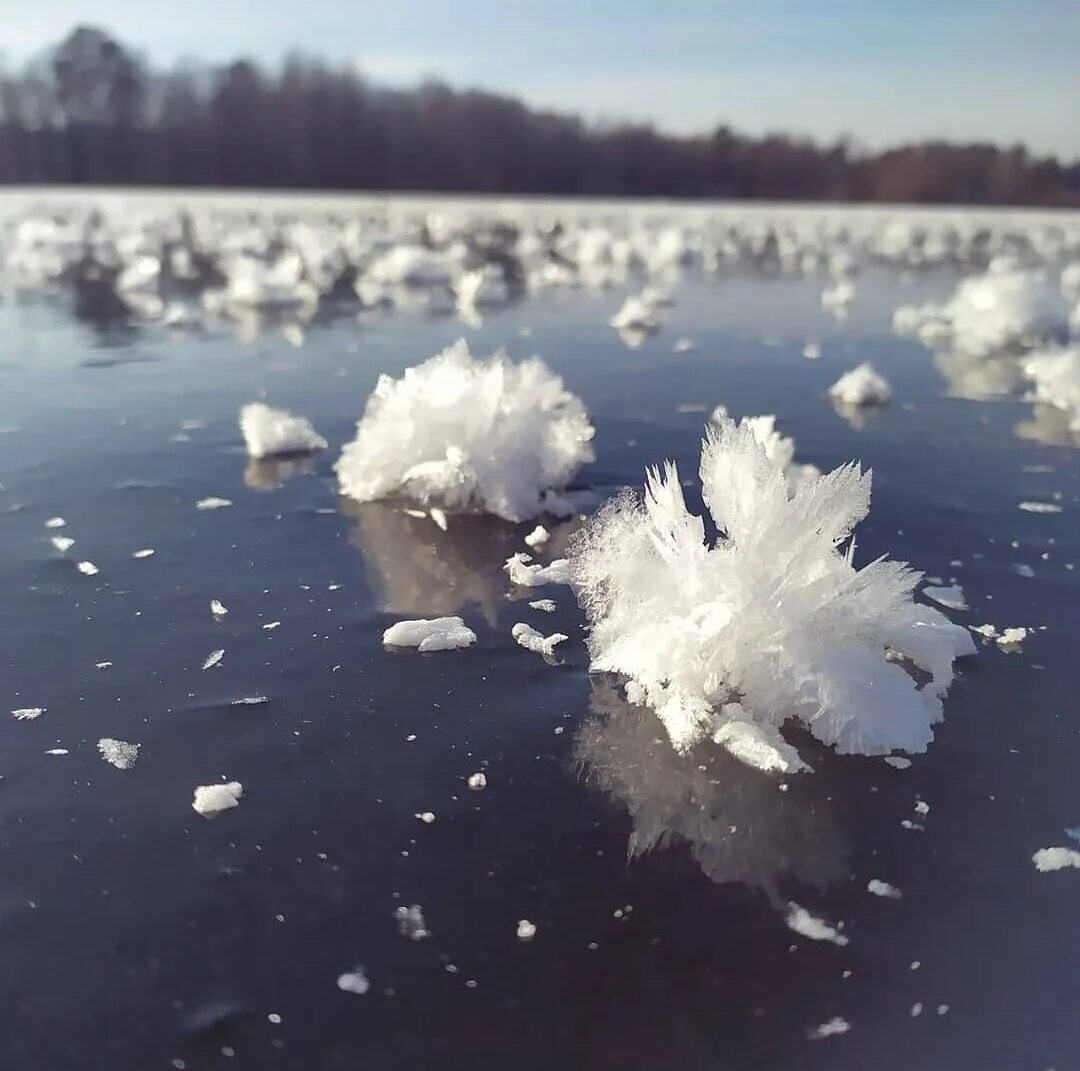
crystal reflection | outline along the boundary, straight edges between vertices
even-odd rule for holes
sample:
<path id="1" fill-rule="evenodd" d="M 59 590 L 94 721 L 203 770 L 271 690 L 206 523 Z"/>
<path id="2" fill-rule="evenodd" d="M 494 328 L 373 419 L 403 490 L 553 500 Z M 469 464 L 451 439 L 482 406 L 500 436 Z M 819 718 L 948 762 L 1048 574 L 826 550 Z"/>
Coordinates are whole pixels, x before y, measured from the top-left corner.
<path id="1" fill-rule="evenodd" d="M 846 846 L 824 800 L 779 790 L 780 781 L 742 764 L 717 744 L 705 743 L 682 755 L 674 751 L 659 720 L 650 709 L 629 704 L 611 680 L 593 679 L 589 718 L 578 732 L 574 758 L 585 778 L 627 809 L 633 824 L 627 852 L 631 860 L 653 850 L 684 842 L 706 876 L 718 883 L 740 882 L 764 891 L 778 908 L 785 904 L 778 890 L 782 881 L 791 879 L 823 890 L 847 877 Z"/>

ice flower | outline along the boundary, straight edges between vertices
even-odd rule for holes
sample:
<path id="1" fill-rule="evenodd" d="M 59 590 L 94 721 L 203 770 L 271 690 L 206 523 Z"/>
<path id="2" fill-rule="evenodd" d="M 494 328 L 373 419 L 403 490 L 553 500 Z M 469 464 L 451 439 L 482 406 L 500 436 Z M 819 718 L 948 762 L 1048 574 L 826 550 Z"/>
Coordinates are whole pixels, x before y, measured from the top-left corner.
<path id="1" fill-rule="evenodd" d="M 584 405 L 537 356 L 515 364 L 502 352 L 476 359 L 463 339 L 426 362 L 407 370 L 400 380 L 381 375 L 359 423 L 355 440 L 346 446 L 336 466 L 342 493 L 362 502 L 398 495 L 447 508 L 488 512 L 515 522 L 540 515 L 584 463 L 593 460 L 591 425 Z"/>
<path id="2" fill-rule="evenodd" d="M 654 708 L 678 751 L 711 737 L 744 761 L 763 768 L 795 770 L 803 765 L 779 730 L 788 719 L 800 719 L 817 739 L 843 753 L 886 754 L 893 750 L 924 752 L 942 715 L 942 699 L 953 678 L 953 659 L 975 651 L 970 635 L 934 609 L 912 601 L 920 575 L 903 564 L 881 558 L 857 570 L 851 533 L 869 510 L 871 476 L 853 463 L 790 485 L 780 458 L 770 457 L 750 422 L 722 418 L 707 431 L 700 468 L 704 500 L 719 532 L 715 542 L 707 542 L 705 520 L 688 512 L 675 464 L 649 470 L 644 498 L 627 491 L 609 503 L 582 528 L 570 556 L 573 584 L 590 622 L 591 670 L 624 675 L 629 700 Z M 925 684 L 919 685 L 903 663 L 920 668 Z"/>
<path id="3" fill-rule="evenodd" d="M 323 450 L 328 446 L 327 441 L 317 433 L 307 419 L 258 402 L 245 405 L 240 412 L 240 428 L 250 457 L 258 459 Z"/>

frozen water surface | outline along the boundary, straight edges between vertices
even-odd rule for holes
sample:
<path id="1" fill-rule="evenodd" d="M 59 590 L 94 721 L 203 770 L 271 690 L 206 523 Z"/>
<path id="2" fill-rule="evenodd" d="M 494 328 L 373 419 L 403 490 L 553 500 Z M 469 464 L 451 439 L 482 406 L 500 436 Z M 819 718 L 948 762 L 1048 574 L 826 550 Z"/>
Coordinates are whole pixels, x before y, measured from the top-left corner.
<path id="1" fill-rule="evenodd" d="M 1040 285 L 986 285 L 991 260 L 1007 255 L 1053 287 L 1080 253 L 1075 215 L 444 202 L 191 196 L 192 263 L 219 266 L 214 287 L 162 269 L 161 314 L 122 295 L 146 292 L 148 263 L 185 262 L 176 195 L 99 200 L 105 225 L 60 194 L 0 198 L 0 239 L 8 269 L 0 317 L 0 461 L 0 711 L 0 796 L 0 1066 L 21 1071 L 374 1068 L 825 1069 L 1067 1069 L 1080 1051 L 1076 971 L 1077 868 L 1036 869 L 1069 858 L 1080 805 L 1075 659 L 1080 471 L 1070 351 L 1058 305 Z M 676 461 L 689 513 L 705 516 L 697 473 L 706 416 L 719 404 L 734 418 L 772 413 L 797 462 L 827 473 L 854 458 L 873 471 L 872 509 L 855 534 L 859 569 L 885 554 L 923 571 L 931 588 L 963 591 L 937 610 L 965 629 L 995 625 L 962 660 L 925 754 L 839 755 L 789 723 L 784 738 L 814 772 L 753 769 L 710 738 L 680 755 L 652 710 L 627 702 L 623 681 L 589 673 L 584 617 L 569 587 L 514 584 L 504 566 L 517 553 L 519 578 L 570 556 L 578 492 L 640 487 L 646 465 Z M 334 468 L 381 373 L 396 379 L 463 336 L 474 354 L 538 355 L 588 411 L 596 459 L 573 476 L 561 507 L 519 523 L 394 497 L 366 504 L 340 497 Z M 330 447 L 307 457 L 249 458 L 236 413 L 258 397 L 308 419 Z M 382 643 L 395 623 L 455 617 L 477 634 L 471 647 L 430 656 Z M 892 386 L 890 405 L 834 409 L 828 387 L 866 361 Z M 947 307 L 968 277 L 985 280 L 921 337 L 893 332 L 894 310 Z M 563 636 L 556 669 L 516 645 L 514 625 Z M 625 338 L 608 323 L 628 298 L 646 296 L 656 323 Z M 847 940 L 812 940 L 787 925 L 792 904 Z M 213 788 L 211 803 L 240 802 L 208 820 L 192 809 L 195 788 Z M 89 243 L 103 276 L 54 271 L 79 262 Z M 856 284 L 843 304 L 824 309 L 820 295 L 849 278 Z M 978 304 L 993 299 L 997 313 L 980 328 Z M 101 280 L 130 271 L 119 291 Z"/>

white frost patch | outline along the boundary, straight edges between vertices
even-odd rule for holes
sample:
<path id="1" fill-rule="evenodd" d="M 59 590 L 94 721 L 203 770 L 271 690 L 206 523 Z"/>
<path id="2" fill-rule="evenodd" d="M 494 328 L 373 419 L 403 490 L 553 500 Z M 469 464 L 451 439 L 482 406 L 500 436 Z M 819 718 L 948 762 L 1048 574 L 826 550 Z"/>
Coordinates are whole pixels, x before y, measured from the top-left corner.
<path id="1" fill-rule="evenodd" d="M 687 511 L 678 471 L 672 463 L 649 471 L 644 498 L 625 491 L 587 521 L 573 546 L 572 582 L 590 623 L 591 670 L 625 675 L 633 686 L 631 701 L 654 708 L 679 752 L 714 734 L 737 712 L 723 708 L 741 704 L 740 719 L 760 725 L 771 743 L 787 718 L 799 718 L 819 740 L 843 753 L 883 755 L 895 750 L 924 752 L 942 715 L 942 699 L 952 680 L 954 658 L 975 652 L 972 636 L 937 610 L 911 599 L 920 576 L 903 564 L 880 559 L 857 570 L 850 537 L 869 509 L 870 477 L 853 464 L 807 478 L 792 489 L 779 459 L 770 457 L 749 423 L 723 418 L 708 430 L 700 470 L 704 500 L 722 534 L 714 545 L 706 544 L 704 522 Z M 921 687 L 893 658 L 896 654 L 924 669 L 931 679 Z"/>
<path id="2" fill-rule="evenodd" d="M 342 493 L 363 503 L 400 493 L 426 505 L 486 511 L 515 522 L 537 516 L 546 509 L 546 498 L 563 490 L 582 464 L 593 460 L 592 429 L 585 406 L 537 356 L 516 364 L 501 352 L 486 358 L 474 358 L 463 339 L 435 357 L 407 371 L 400 380 L 381 375 L 358 425 L 356 439 L 345 447 L 336 467 Z"/>
<path id="3" fill-rule="evenodd" d="M 1080 868 L 1080 851 L 1065 847 L 1051 847 L 1041 849 L 1033 854 L 1032 860 L 1037 870 L 1043 873 L 1052 872 L 1071 867 Z"/>
<path id="4" fill-rule="evenodd" d="M 892 396 L 892 390 L 887 380 L 882 376 L 868 363 L 864 363 L 846 373 L 829 388 L 829 395 L 843 404 L 857 406 L 886 404 Z"/>
<path id="5" fill-rule="evenodd" d="M 201 510 L 212 510 L 229 507 L 233 505 L 233 501 L 222 497 L 210 496 L 196 502 L 196 509 Z"/>
<path id="6" fill-rule="evenodd" d="M 212 599 L 210 602 L 210 608 L 211 612 L 214 617 L 222 617 L 228 614 L 229 612 L 228 608 L 218 599 Z"/>
<path id="7" fill-rule="evenodd" d="M 876 896 L 884 898 L 899 899 L 903 896 L 900 889 L 887 882 L 877 879 L 872 879 L 868 882 L 867 891 Z"/>
<path id="8" fill-rule="evenodd" d="M 47 708 L 39 707 L 33 708 L 17 708 L 10 711 L 11 715 L 17 720 L 23 721 L 34 720 L 45 714 Z"/>
<path id="9" fill-rule="evenodd" d="M 323 450 L 328 446 L 327 441 L 317 433 L 308 420 L 262 403 L 250 403 L 240 410 L 240 427 L 249 456 L 256 459 Z"/>
<path id="10" fill-rule="evenodd" d="M 537 927 L 534 923 L 527 919 L 522 919 L 517 922 L 516 934 L 519 940 L 526 942 L 531 941 L 535 936 L 537 931 Z"/>
<path id="11" fill-rule="evenodd" d="M 74 546 L 76 541 L 72 538 L 65 536 L 53 536 L 50 540 L 55 549 L 62 553 Z"/>
<path id="12" fill-rule="evenodd" d="M 487 779 L 485 773 L 481 772 L 477 772 L 470 775 L 467 780 L 468 788 L 473 791 L 481 791 L 487 787 Z"/>
<path id="13" fill-rule="evenodd" d="M 462 618 L 454 616 L 431 619 L 421 619 L 401 621 L 388 628 L 383 635 L 384 646 L 416 647 L 422 652 L 465 648 L 476 642 L 476 634 L 466 626 Z"/>
<path id="14" fill-rule="evenodd" d="M 571 584 L 570 563 L 568 559 L 556 559 L 547 566 L 536 564 L 529 564 L 532 560 L 530 555 L 518 553 L 511 556 L 505 564 L 504 569 L 508 574 L 511 582 L 520 586 L 533 587 L 549 584 Z"/>
<path id="15" fill-rule="evenodd" d="M 847 1033 L 851 1029 L 850 1022 L 838 1016 L 819 1025 L 809 1030 L 807 1035 L 810 1040 L 818 1040 Z"/>
<path id="16" fill-rule="evenodd" d="M 370 985 L 369 981 L 362 966 L 356 966 L 351 971 L 340 974 L 337 980 L 337 987 L 344 992 L 360 995 L 364 995 L 369 991 Z"/>
<path id="17" fill-rule="evenodd" d="M 413 905 L 409 907 L 401 906 L 396 909 L 395 914 L 400 934 L 414 940 L 421 940 L 430 936 L 430 932 L 427 928 L 420 905 Z"/>
<path id="18" fill-rule="evenodd" d="M 77 563 L 76 568 L 82 575 L 90 576 L 96 575 L 101 571 L 93 562 L 83 560 Z"/>
<path id="19" fill-rule="evenodd" d="M 524 541 L 530 548 L 536 548 L 545 544 L 550 539 L 550 533 L 543 525 L 537 525 L 531 532 L 524 537 Z"/>
<path id="20" fill-rule="evenodd" d="M 1043 514 L 1058 514 L 1062 512 L 1062 507 L 1056 503 L 1037 501 L 1024 501 L 1019 503 L 1018 508 L 1023 511 L 1032 513 Z"/>
<path id="21" fill-rule="evenodd" d="M 224 657 L 225 649 L 217 649 L 208 656 L 202 665 L 202 670 L 208 670 L 220 664 Z"/>
<path id="22" fill-rule="evenodd" d="M 556 608 L 556 603 L 550 599 L 541 599 L 528 602 L 529 607 L 536 610 L 547 613 L 555 612 Z"/>
<path id="23" fill-rule="evenodd" d="M 212 817 L 224 811 L 237 807 L 240 799 L 243 794 L 243 787 L 241 783 L 236 781 L 195 787 L 192 806 L 195 811 L 205 817 Z"/>
<path id="24" fill-rule="evenodd" d="M 133 767 L 137 759 L 141 745 L 111 738 L 101 738 L 97 744 L 98 750 L 104 760 L 118 769 L 125 770 Z"/>
<path id="25" fill-rule="evenodd" d="M 514 625 L 511 631 L 512 637 L 522 647 L 528 650 L 539 654 L 547 658 L 553 658 L 555 646 L 569 638 L 565 634 L 555 633 L 546 637 L 526 623 L 518 623 Z"/>
<path id="26" fill-rule="evenodd" d="M 849 943 L 847 937 L 840 933 L 838 929 L 825 921 L 813 915 L 804 908 L 794 903 L 789 903 L 789 910 L 785 920 L 788 927 L 803 936 L 816 941 L 828 941 L 840 946 L 845 946 Z"/>
<path id="27" fill-rule="evenodd" d="M 962 588 L 958 585 L 950 586 L 927 586 L 923 588 L 923 594 L 939 604 L 956 611 L 966 611 L 968 608 Z"/>

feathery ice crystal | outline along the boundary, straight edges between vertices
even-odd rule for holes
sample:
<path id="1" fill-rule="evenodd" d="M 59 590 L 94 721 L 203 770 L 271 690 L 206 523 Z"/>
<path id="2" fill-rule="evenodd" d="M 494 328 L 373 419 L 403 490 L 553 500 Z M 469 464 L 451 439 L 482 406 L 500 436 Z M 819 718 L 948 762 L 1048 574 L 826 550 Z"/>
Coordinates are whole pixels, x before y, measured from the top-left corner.
<path id="1" fill-rule="evenodd" d="M 457 509 L 477 509 L 517 522 L 549 510 L 560 511 L 560 493 L 582 464 L 593 460 L 591 425 L 584 405 L 537 356 L 515 364 L 502 351 L 485 358 L 474 358 L 462 339 L 438 355 L 406 371 L 400 380 L 381 375 L 358 425 L 356 439 L 345 447 L 336 467 L 343 493 L 362 502 L 402 494 L 422 502 Z"/>
<path id="2" fill-rule="evenodd" d="M 308 420 L 262 403 L 255 402 L 244 406 L 240 412 L 240 427 L 250 457 L 260 459 L 298 453 L 306 453 L 325 449 L 328 445 L 326 440 L 316 432 Z"/>
<path id="3" fill-rule="evenodd" d="M 626 675 L 628 699 L 655 708 L 678 751 L 710 736 L 748 763 L 764 769 L 795 770 L 804 765 L 779 731 L 788 717 L 802 720 L 816 738 L 844 753 L 884 754 L 895 748 L 921 753 L 932 739 L 932 725 L 942 718 L 942 698 L 953 678 L 953 658 L 974 652 L 971 636 L 936 610 L 911 600 L 919 575 L 903 564 L 880 559 L 856 570 L 851 531 L 868 513 L 871 477 L 853 463 L 790 485 L 780 458 L 771 457 L 750 422 L 722 418 L 709 429 L 700 460 L 703 497 L 721 534 L 714 546 L 707 545 L 703 520 L 688 512 L 675 464 L 649 471 L 644 499 L 627 491 L 604 507 L 579 534 L 571 559 L 575 588 L 590 620 L 591 669 Z M 931 679 L 921 688 L 896 659 L 918 665 Z"/>

